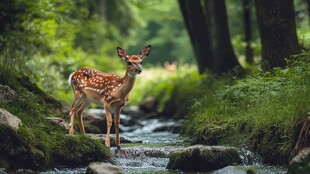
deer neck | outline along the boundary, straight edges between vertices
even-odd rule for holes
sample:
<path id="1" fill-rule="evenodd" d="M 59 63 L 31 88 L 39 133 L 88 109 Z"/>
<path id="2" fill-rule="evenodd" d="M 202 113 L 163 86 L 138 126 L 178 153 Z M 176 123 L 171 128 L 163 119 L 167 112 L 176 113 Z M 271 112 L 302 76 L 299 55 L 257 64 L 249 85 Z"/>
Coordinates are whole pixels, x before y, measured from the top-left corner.
<path id="1" fill-rule="evenodd" d="M 123 78 L 123 83 L 120 87 L 120 90 L 122 94 L 122 95 L 120 96 L 125 97 L 129 94 L 133 87 L 135 83 L 136 77 L 136 75 L 135 74 L 131 74 L 128 70 L 127 68 L 125 76 Z"/>

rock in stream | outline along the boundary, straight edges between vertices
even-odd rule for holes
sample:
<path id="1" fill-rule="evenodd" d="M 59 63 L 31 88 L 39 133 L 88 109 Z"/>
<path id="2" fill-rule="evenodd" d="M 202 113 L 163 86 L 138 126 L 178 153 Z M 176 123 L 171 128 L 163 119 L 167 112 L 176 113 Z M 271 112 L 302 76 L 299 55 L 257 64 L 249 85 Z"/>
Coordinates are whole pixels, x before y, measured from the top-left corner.
<path id="1" fill-rule="evenodd" d="M 169 162 L 167 168 L 169 169 L 194 172 L 195 171 L 210 171 L 222 168 L 229 165 L 236 164 L 241 164 L 241 159 L 237 149 L 232 147 L 216 146 L 212 146 L 196 145 L 192 146 L 173 152 L 169 157 Z"/>
<path id="2" fill-rule="evenodd" d="M 109 163 L 99 162 L 93 162 L 89 164 L 87 168 L 86 174 L 125 174 L 125 172 L 119 167 L 115 165 Z"/>

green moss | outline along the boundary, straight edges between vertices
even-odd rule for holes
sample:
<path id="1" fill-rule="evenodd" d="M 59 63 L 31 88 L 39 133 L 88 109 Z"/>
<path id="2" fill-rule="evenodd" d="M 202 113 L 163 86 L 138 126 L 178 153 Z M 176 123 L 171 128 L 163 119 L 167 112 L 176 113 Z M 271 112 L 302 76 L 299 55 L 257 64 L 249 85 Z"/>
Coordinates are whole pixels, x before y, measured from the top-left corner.
<path id="1" fill-rule="evenodd" d="M 52 163 L 56 165 L 57 166 L 73 166 L 86 165 L 90 162 L 95 161 L 101 161 L 111 158 L 110 154 L 108 150 L 103 144 L 96 140 L 94 140 L 86 136 L 79 136 L 75 137 L 67 136 L 59 136 L 57 141 L 52 149 Z"/>
<path id="2" fill-rule="evenodd" d="M 247 174 L 255 174 L 257 170 L 255 167 L 249 167 L 246 171 Z"/>
<path id="3" fill-rule="evenodd" d="M 178 169 L 182 171 L 210 171 L 225 167 L 225 166 L 230 165 L 234 163 L 238 164 L 242 162 L 239 155 L 236 149 L 232 148 L 226 149 L 220 148 L 222 147 L 193 146 L 192 147 L 186 148 L 185 149 L 174 152 L 169 156 L 169 162 L 167 166 L 167 168 L 172 169 Z"/>
<path id="4" fill-rule="evenodd" d="M 40 171 L 53 167 L 69 167 L 84 166 L 93 161 L 103 161 L 111 158 L 109 151 L 103 144 L 98 141 L 85 136 L 79 136 L 73 137 L 62 134 L 54 134 L 50 135 L 43 132 L 36 134 L 39 132 L 33 132 L 31 128 L 21 127 L 16 131 L 4 125 L 0 125 L 0 152 L 3 156 L 0 160 L 0 162 L 9 166 L 9 169 L 14 170 L 20 168 L 28 168 Z"/>
<path id="5" fill-rule="evenodd" d="M 16 131 L 9 127 L 4 125 L 0 125 L 0 145 L 1 153 L 3 156 L 2 160 L 9 165 L 9 169 L 28 168 L 35 170 L 42 170 L 46 169 L 48 161 L 46 161 L 44 153 L 38 149 L 34 148 L 34 143 L 29 134 L 25 129 L 21 128 L 17 131 Z"/>
<path id="6" fill-rule="evenodd" d="M 181 169 L 185 168 L 185 169 L 189 167 L 185 165 L 187 163 L 185 163 L 188 157 L 189 159 L 190 155 L 190 152 L 186 151 L 176 151 L 178 152 L 173 152 L 173 153 L 169 155 L 169 161 L 167 165 L 167 169 Z"/>

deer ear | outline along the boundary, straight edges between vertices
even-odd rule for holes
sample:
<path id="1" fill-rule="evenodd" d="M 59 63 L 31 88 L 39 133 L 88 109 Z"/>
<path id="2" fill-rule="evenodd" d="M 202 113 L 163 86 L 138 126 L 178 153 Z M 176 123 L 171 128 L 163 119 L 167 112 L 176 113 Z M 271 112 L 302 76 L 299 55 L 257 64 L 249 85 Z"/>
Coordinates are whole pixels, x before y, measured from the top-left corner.
<path id="1" fill-rule="evenodd" d="M 151 49 L 151 45 L 149 45 L 144 48 L 142 50 L 139 55 L 141 59 L 142 59 L 149 55 Z"/>
<path id="2" fill-rule="evenodd" d="M 117 52 L 119 57 L 125 60 L 126 58 L 127 60 L 127 54 L 125 50 L 119 47 L 117 47 Z"/>

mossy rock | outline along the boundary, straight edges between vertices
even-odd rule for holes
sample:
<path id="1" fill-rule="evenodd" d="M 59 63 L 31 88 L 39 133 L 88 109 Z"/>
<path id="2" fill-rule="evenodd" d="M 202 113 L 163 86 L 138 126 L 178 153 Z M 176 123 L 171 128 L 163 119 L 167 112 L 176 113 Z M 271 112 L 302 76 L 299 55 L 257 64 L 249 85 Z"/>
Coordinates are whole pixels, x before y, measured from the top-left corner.
<path id="1" fill-rule="evenodd" d="M 302 149 L 291 161 L 288 170 L 287 174 L 309 174 L 310 172 L 310 147 L 309 147 Z"/>
<path id="2" fill-rule="evenodd" d="M 192 146 L 174 152 L 169 155 L 169 161 L 167 167 L 169 169 L 185 171 L 198 172 L 210 171 L 222 168 L 229 165 L 241 163 L 241 159 L 239 154 L 236 148 L 220 146 L 210 146 L 196 145 Z"/>
<path id="3" fill-rule="evenodd" d="M 46 160 L 44 152 L 34 147 L 29 137 L 25 137 L 25 130 L 23 129 L 15 130 L 5 125 L 0 124 L 0 152 L 1 156 L 0 163 L 1 164 L 5 165 L 0 167 L 4 167 L 10 170 L 14 170 L 22 168 L 35 170 L 36 171 L 41 170 L 45 170 L 48 165 L 48 161 Z"/>
<path id="4" fill-rule="evenodd" d="M 112 157 L 109 151 L 102 143 L 97 140 L 92 139 L 86 136 L 78 136 L 74 137 L 68 136 L 63 136 L 58 140 L 55 144 L 55 145 L 52 149 L 52 156 L 51 154 L 52 162 L 51 162 L 54 166 L 61 167 L 68 167 L 81 166 L 85 166 L 89 163 L 95 161 L 101 161 L 108 160 Z"/>
<path id="5" fill-rule="evenodd" d="M 18 130 L 15 130 L 5 125 L 0 125 L 0 168 L 6 168 L 7 170 L 12 171 L 19 169 L 30 169 L 34 171 L 43 171 L 49 168 L 56 167 L 69 167 L 86 166 L 89 162 L 98 161 L 105 161 L 110 159 L 111 155 L 109 151 L 100 141 L 91 139 L 91 138 L 84 136 L 77 136 L 73 137 L 60 134 L 56 134 L 53 136 L 47 134 L 39 141 L 37 135 L 32 133 L 30 128 L 22 127 Z"/>

